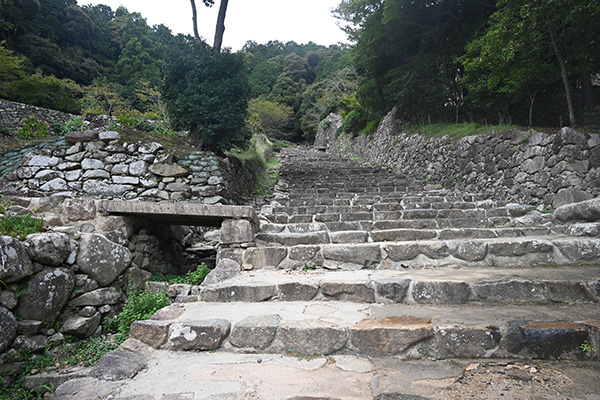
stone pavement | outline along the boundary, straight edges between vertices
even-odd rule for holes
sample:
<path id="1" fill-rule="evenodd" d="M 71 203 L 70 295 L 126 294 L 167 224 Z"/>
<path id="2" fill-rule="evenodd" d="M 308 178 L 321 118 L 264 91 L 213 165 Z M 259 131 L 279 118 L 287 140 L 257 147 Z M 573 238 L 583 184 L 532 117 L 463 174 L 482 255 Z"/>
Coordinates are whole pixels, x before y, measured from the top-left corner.
<path id="1" fill-rule="evenodd" d="M 54 399 L 175 400 L 317 400 L 406 400 L 471 398 L 484 399 L 501 398 L 505 399 L 596 400 L 600 398 L 600 365 L 596 363 L 559 363 L 543 362 L 521 363 L 504 360 L 481 361 L 468 359 L 436 361 L 416 360 L 402 360 L 386 358 L 367 358 L 352 356 L 305 357 L 297 355 L 262 354 L 235 354 L 227 352 L 175 352 L 163 350 L 140 349 L 139 343 L 136 348 L 149 358 L 148 364 L 131 380 L 112 382 L 83 378 L 60 387 Z"/>

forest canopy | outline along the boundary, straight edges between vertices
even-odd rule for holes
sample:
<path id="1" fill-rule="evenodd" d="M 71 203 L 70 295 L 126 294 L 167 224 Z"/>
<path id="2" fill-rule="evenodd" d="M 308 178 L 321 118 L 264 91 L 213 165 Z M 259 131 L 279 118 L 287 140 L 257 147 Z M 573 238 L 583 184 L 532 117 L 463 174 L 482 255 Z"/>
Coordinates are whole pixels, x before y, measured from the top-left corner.
<path id="1" fill-rule="evenodd" d="M 149 26 L 144 16 L 120 6 L 116 11 L 105 5 L 78 5 L 76 0 L 0 0 L 0 97 L 75 113 L 116 115 L 133 112 L 147 119 L 169 121 L 174 128 L 194 131 L 195 119 L 174 105 L 177 93 L 183 93 L 168 73 L 179 73 L 174 57 L 180 57 L 182 66 L 199 69 L 185 79 L 199 79 L 212 64 L 224 72 L 218 82 L 240 98 L 240 104 L 204 93 L 204 99 L 224 106 L 188 109 L 188 114 L 214 113 L 202 116 L 204 121 L 227 118 L 221 113 L 231 107 L 243 116 L 234 120 L 275 138 L 299 142 L 313 139 L 319 122 L 334 110 L 344 116 L 343 132 L 370 134 L 384 115 L 394 107 L 407 122 L 415 124 L 443 122 L 510 122 L 525 125 L 552 126 L 583 123 L 585 114 L 596 109 L 600 69 L 600 3 L 593 0 L 476 0 L 341 0 L 334 12 L 352 44 L 324 45 L 274 41 L 262 44 L 250 41 L 238 52 L 225 49 L 211 56 L 201 49 L 212 47 L 190 36 L 175 35 L 164 25 Z M 249 132 L 238 131 L 225 145 L 243 143 Z M 217 132 L 199 128 L 199 135 L 206 133 L 204 143 L 210 143 Z M 204 54 L 198 63 L 188 58 Z"/>

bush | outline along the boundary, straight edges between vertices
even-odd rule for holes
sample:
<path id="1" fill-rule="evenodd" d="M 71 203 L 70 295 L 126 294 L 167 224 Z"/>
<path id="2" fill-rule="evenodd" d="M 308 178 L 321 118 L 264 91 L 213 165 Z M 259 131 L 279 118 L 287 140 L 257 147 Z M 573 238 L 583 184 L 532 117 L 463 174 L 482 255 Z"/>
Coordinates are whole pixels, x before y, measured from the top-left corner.
<path id="1" fill-rule="evenodd" d="M 130 294 L 125 303 L 123 310 L 112 322 L 118 332 L 124 335 L 129 336 L 131 324 L 135 321 L 148 319 L 157 311 L 162 308 L 168 306 L 170 302 L 166 292 L 164 291 L 157 293 L 152 292 L 148 287 L 146 290 Z"/>
<path id="2" fill-rule="evenodd" d="M 290 123 L 293 117 L 293 109 L 287 105 L 278 103 L 272 102 L 263 97 L 253 99 L 249 101 L 249 111 L 257 116 L 260 121 L 261 125 L 264 129 L 269 137 L 282 138 L 289 136 L 283 131 Z"/>

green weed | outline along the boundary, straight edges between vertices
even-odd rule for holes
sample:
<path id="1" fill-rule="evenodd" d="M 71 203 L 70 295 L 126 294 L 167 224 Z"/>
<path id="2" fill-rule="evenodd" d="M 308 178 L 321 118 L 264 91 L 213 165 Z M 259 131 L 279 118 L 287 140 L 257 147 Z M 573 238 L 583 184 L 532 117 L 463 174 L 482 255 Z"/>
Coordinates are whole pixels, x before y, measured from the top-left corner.
<path id="1" fill-rule="evenodd" d="M 205 263 L 201 263 L 196 270 L 188 271 L 186 275 L 177 275 L 169 274 L 163 275 L 159 273 L 153 273 L 149 280 L 156 282 L 163 282 L 169 284 L 183 284 L 200 285 L 211 271 L 211 270 Z"/>
<path id="2" fill-rule="evenodd" d="M 257 183 L 256 194 L 259 196 L 268 196 L 273 194 L 274 186 L 278 183 L 279 179 L 279 174 L 280 164 L 279 160 L 275 158 L 271 158 L 267 164 L 266 168 L 258 179 Z"/>
<path id="3" fill-rule="evenodd" d="M 47 372 L 58 371 L 67 367 L 76 366 L 87 367 L 96 364 L 102 355 L 119 347 L 127 337 L 123 335 L 112 335 L 105 337 L 98 337 L 82 340 L 78 340 L 69 336 L 65 341 L 52 343 L 46 346 L 40 355 L 25 351 L 21 351 L 14 354 L 5 355 L 1 361 L 5 364 L 21 364 L 20 368 L 11 373 L 0 377 L 0 399 L 23 400 L 41 399 L 47 392 L 53 393 L 55 388 L 50 384 L 45 384 L 37 390 L 27 390 L 23 385 L 26 377 L 31 375 L 32 371 Z"/>
<path id="4" fill-rule="evenodd" d="M 55 122 L 55 131 L 61 135 L 65 135 L 66 133 L 78 131 L 83 127 L 83 118 L 80 116 L 74 116 L 70 119 L 64 123 Z"/>
<path id="5" fill-rule="evenodd" d="M 580 349 L 584 352 L 587 352 L 592 353 L 590 352 L 595 352 L 595 349 L 589 345 L 587 340 L 586 340 L 580 345 Z"/>
<path id="6" fill-rule="evenodd" d="M 105 326 L 108 328 L 116 328 L 117 332 L 125 336 L 129 336 L 131 324 L 135 321 L 148 319 L 158 310 L 169 305 L 170 301 L 165 290 L 158 293 L 153 292 L 148 288 L 145 290 L 130 294 L 126 301 L 122 312 L 117 315 L 110 323 Z"/>
<path id="7" fill-rule="evenodd" d="M 193 285 L 200 285 L 211 271 L 211 269 L 207 267 L 205 263 L 203 263 L 199 265 L 197 269 L 193 271 L 189 271 L 186 275 L 190 284 Z"/>
<path id="8" fill-rule="evenodd" d="M 47 123 L 38 121 L 34 115 L 30 115 L 23 118 L 22 123 L 23 121 L 24 126 L 17 131 L 17 137 L 21 139 L 43 138 L 49 135 L 49 127 Z"/>

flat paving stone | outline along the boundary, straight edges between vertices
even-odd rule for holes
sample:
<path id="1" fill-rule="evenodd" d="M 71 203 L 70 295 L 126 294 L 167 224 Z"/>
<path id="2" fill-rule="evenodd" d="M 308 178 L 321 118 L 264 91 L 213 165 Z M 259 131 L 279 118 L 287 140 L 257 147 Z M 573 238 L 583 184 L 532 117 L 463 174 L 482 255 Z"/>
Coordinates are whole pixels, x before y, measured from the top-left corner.
<path id="1" fill-rule="evenodd" d="M 499 391 L 508 399 L 544 398 L 549 400 L 572 399 L 595 400 L 600 392 L 600 362 L 536 362 L 534 366 L 522 362 L 473 359 L 428 361 L 420 360 L 409 361 L 390 358 L 335 356 L 307 358 L 285 355 L 261 354 L 237 354 L 218 351 L 214 353 L 185 353 L 160 350 L 154 352 L 148 367 L 131 380 L 121 382 L 120 386 L 109 391 L 115 400 L 135 399 L 140 400 L 186 399 L 203 400 L 276 400 L 309 399 L 367 400 L 430 399 L 446 400 L 471 397 L 472 391 L 480 398 L 488 398 Z M 536 382 L 528 386 L 523 382 Z M 470 385 L 460 384 L 461 379 Z M 503 381 L 494 381 L 499 376 Z"/>

